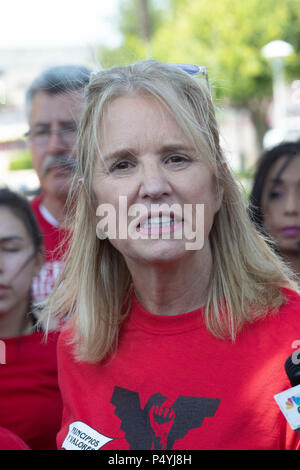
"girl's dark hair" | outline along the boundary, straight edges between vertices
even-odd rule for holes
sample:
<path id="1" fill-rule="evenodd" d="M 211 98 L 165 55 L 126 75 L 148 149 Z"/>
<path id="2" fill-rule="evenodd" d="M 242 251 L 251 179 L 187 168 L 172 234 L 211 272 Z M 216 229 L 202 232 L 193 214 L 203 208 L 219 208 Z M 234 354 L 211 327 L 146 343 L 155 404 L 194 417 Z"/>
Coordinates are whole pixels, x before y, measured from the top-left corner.
<path id="1" fill-rule="evenodd" d="M 281 174 L 296 155 L 300 155 L 300 141 L 295 142 L 289 142 L 283 143 L 265 152 L 261 157 L 258 162 L 255 174 L 251 193 L 249 199 L 249 214 L 251 219 L 256 225 L 259 230 L 263 232 L 264 218 L 262 208 L 262 198 L 266 180 L 271 169 L 278 159 L 285 156 L 286 158 L 283 164 L 275 178 L 275 179 L 279 179 Z"/>
<path id="2" fill-rule="evenodd" d="M 41 252 L 42 246 L 42 235 L 35 217 L 33 212 L 27 199 L 19 194 L 8 189 L 4 188 L 5 189 L 0 189 L 0 208 L 5 208 L 11 211 L 16 217 L 22 221 L 33 243 L 35 253 Z"/>

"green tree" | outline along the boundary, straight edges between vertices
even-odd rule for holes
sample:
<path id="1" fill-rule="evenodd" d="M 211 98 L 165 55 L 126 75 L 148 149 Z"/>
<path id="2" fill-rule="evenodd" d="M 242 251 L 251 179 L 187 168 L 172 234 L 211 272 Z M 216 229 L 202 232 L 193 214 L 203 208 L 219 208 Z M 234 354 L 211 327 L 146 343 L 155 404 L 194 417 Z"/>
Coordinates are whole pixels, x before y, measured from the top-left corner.
<path id="1" fill-rule="evenodd" d="M 150 57 L 151 39 L 156 30 L 161 26 L 165 17 L 166 7 L 170 5 L 169 0 L 161 0 L 160 2 L 152 0 L 122 0 L 116 21 L 120 32 L 123 38 L 122 42 L 119 47 L 112 49 L 102 45 L 98 49 L 98 56 L 101 66 L 105 68 L 117 65 L 125 65 Z"/>
<path id="2" fill-rule="evenodd" d="M 246 108 L 250 111 L 257 130 L 258 144 L 262 142 L 262 137 L 267 129 L 266 116 L 272 93 L 272 79 L 270 66 L 261 54 L 262 47 L 272 40 L 279 39 L 285 40 L 293 45 L 296 53 L 286 60 L 286 74 L 288 79 L 300 77 L 300 15 L 299 0 L 212 0 L 122 0 L 117 21 L 124 40 L 117 49 L 99 48 L 99 59 L 103 67 L 126 64 L 150 57 L 167 62 L 181 62 L 203 64 L 207 67 L 215 99 L 224 106 L 229 105 L 238 108 Z M 142 28 L 142 8 L 147 20 Z"/>
<path id="3" fill-rule="evenodd" d="M 216 99 L 221 99 L 224 104 L 228 103 L 236 107 L 247 107 L 250 111 L 257 130 L 260 142 L 266 128 L 266 112 L 272 90 L 272 80 L 270 66 L 261 54 L 261 48 L 269 42 L 275 39 L 280 39 L 290 42 L 298 52 L 300 45 L 300 10 L 298 0 L 215 0 L 211 2 L 204 0 L 173 0 L 169 15 L 156 31 L 152 39 L 151 45 L 152 57 L 167 62 L 182 62 L 203 64 L 207 66 Z M 300 69 L 300 58 L 297 53 L 286 61 L 288 78 L 299 77 Z"/>

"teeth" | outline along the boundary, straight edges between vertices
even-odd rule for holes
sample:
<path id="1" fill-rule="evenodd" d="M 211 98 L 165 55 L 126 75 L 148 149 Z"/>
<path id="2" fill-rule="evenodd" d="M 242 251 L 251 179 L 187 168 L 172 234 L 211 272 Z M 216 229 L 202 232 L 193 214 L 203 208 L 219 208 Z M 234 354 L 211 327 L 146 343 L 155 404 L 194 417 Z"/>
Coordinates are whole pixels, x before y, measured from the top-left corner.
<path id="1" fill-rule="evenodd" d="M 161 217 L 156 217 L 150 218 L 142 223 L 141 226 L 141 228 L 145 228 L 158 227 L 164 225 L 173 225 L 174 223 L 174 219 L 169 217 L 163 216 Z"/>

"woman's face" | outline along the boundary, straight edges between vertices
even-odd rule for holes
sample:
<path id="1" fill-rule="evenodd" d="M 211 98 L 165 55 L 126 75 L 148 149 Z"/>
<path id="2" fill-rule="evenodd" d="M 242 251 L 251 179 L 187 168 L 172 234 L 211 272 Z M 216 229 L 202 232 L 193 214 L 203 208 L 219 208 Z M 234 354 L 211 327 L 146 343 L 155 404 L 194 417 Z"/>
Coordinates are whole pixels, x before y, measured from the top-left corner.
<path id="1" fill-rule="evenodd" d="M 204 243 L 203 250 L 208 249 L 208 237 L 216 211 L 220 208 L 222 192 L 217 191 L 214 176 L 204 160 L 194 149 L 174 119 L 162 105 L 155 99 L 143 96 L 124 96 L 116 99 L 109 105 L 100 128 L 100 141 L 103 159 L 99 158 L 95 165 L 93 188 L 98 204 L 110 204 L 116 209 L 117 219 L 117 235 L 122 223 L 119 216 L 120 200 L 121 195 L 129 208 L 136 204 L 140 204 L 146 209 L 141 217 L 129 217 L 125 224 L 133 226 L 136 234 L 145 235 L 146 239 L 134 239 L 130 237 L 111 239 L 111 243 L 123 254 L 126 260 L 157 262 L 165 260 L 174 260 L 187 252 L 184 227 L 188 224 L 188 216 L 185 217 L 185 205 L 193 206 L 193 217 L 195 218 L 196 204 L 204 204 L 204 222 L 201 227 L 196 227 L 193 219 L 193 228 L 203 231 Z M 161 211 L 157 212 L 155 206 L 165 204 L 169 207 L 174 204 L 181 209 L 182 217 L 180 211 L 173 213 Z M 175 233 L 184 233 L 181 239 L 176 238 Z"/>
<path id="2" fill-rule="evenodd" d="M 279 158 L 271 169 L 267 178 L 262 200 L 262 205 L 265 230 L 273 237 L 280 252 L 285 253 L 299 253 L 298 243 L 300 242 L 300 158 L 297 156 L 292 158 L 277 180 L 277 176 L 286 160 L 286 157 Z"/>
<path id="3" fill-rule="evenodd" d="M 37 274 L 40 268 L 40 261 L 37 255 L 34 254 L 34 247 L 31 239 L 22 221 L 17 217 L 7 208 L 0 207 L 0 314 L 9 312 L 19 307 L 22 302 L 25 305 L 28 301 L 30 291 L 33 277 Z"/>

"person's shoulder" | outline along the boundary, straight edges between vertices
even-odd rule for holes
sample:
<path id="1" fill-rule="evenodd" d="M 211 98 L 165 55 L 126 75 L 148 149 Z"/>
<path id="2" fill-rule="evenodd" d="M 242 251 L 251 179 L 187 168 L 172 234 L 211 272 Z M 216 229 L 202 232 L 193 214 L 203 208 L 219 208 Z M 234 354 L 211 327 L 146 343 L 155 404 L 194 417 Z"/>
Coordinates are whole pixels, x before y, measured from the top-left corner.
<path id="1" fill-rule="evenodd" d="M 5 428 L 0 427 L 0 450 L 30 450 L 30 449 L 26 443 L 17 435 L 11 431 Z"/>
<path id="2" fill-rule="evenodd" d="M 74 326 L 72 322 L 68 320 L 61 328 L 58 336 L 57 347 L 58 355 L 60 356 L 69 355 L 67 356 L 72 356 L 72 352 L 74 345 Z"/>
<path id="3" fill-rule="evenodd" d="M 284 310 L 288 310 L 299 314 L 300 316 L 300 293 L 294 290 L 287 288 L 281 288 L 282 291 L 286 299 L 286 302 L 282 305 L 281 309 Z"/>
<path id="4" fill-rule="evenodd" d="M 284 329 L 289 328 L 295 329 L 300 332 L 300 294 L 296 291 L 291 289 L 285 288 L 281 288 L 282 291 L 285 297 L 285 302 L 281 306 L 278 311 L 276 316 L 277 318 L 277 322 L 281 322 Z"/>
<path id="5" fill-rule="evenodd" d="M 40 331 L 36 331 L 29 334 L 16 339 L 14 346 L 14 348 L 20 350 L 21 347 L 24 361 L 30 362 L 32 365 L 37 364 L 42 364 L 45 366 L 52 368 L 56 368 L 56 353 L 59 335 L 59 331 L 52 331 L 46 332 L 42 330 Z"/>

